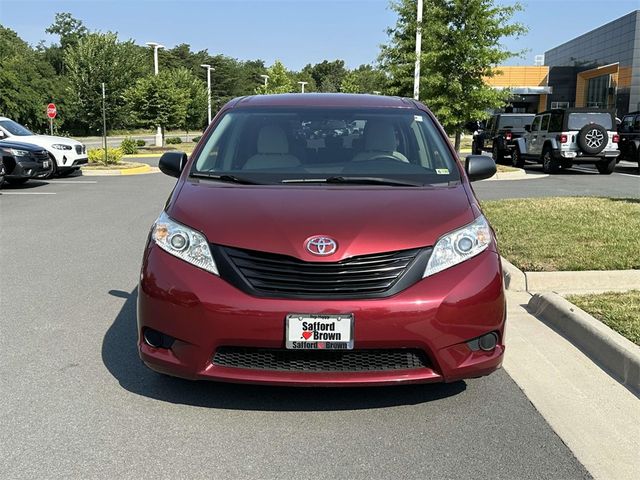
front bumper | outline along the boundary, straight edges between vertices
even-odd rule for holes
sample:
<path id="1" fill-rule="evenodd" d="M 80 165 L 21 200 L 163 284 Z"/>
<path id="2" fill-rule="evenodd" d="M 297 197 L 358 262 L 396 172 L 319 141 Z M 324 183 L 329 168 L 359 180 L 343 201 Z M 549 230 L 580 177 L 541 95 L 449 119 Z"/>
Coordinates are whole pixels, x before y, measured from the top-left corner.
<path id="1" fill-rule="evenodd" d="M 55 159 L 57 164 L 58 169 L 74 168 L 78 168 L 80 165 L 88 163 L 88 158 L 86 151 L 83 153 L 78 153 L 75 148 L 68 150 L 58 150 L 53 148 L 48 150 L 52 155 Z"/>
<path id="2" fill-rule="evenodd" d="M 9 175 L 5 175 L 7 179 L 27 179 L 45 177 L 53 168 L 52 161 L 49 161 L 49 167 L 44 167 L 43 163 L 31 160 L 22 160 L 16 159 L 16 163 L 15 166 Z"/>
<path id="3" fill-rule="evenodd" d="M 380 385 L 404 383 L 447 382 L 486 375 L 500 368 L 504 351 L 503 335 L 506 310 L 499 256 L 495 252 L 487 251 L 463 263 L 425 279 L 394 296 L 382 299 L 352 300 L 303 300 L 260 298 L 247 295 L 220 278 L 175 258 L 152 245 L 145 254 L 138 294 L 138 346 L 141 359 L 153 370 L 178 377 L 247 383 L 262 383 L 286 385 Z M 256 347 L 270 349 L 283 349 L 285 341 L 285 316 L 293 312 L 334 314 L 354 313 L 354 349 L 420 349 L 428 359 L 428 367 L 388 371 L 340 372 L 334 371 L 300 372 L 219 366 L 212 363 L 213 356 L 219 347 Z M 151 328 L 176 339 L 170 348 L 155 348 L 144 342 L 142 333 L 145 328 Z M 493 331 L 498 337 L 497 347 L 489 352 L 472 348 L 465 342 Z"/>

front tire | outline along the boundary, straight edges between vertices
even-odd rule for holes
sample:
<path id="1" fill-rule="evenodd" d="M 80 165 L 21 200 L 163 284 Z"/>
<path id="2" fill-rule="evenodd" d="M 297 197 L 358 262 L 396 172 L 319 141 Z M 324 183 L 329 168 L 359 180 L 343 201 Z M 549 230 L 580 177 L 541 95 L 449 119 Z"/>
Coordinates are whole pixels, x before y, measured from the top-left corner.
<path id="1" fill-rule="evenodd" d="M 58 176 L 61 177 L 67 177 L 73 174 L 79 170 L 80 169 L 74 168 L 73 169 L 69 169 L 61 170 L 58 171 Z"/>
<path id="2" fill-rule="evenodd" d="M 57 164 L 55 157 L 50 153 L 49 152 L 49 156 L 51 163 L 52 161 L 52 168 L 50 172 L 46 175 L 41 178 L 45 179 L 54 178 L 58 175 L 58 171 Z"/>
<path id="3" fill-rule="evenodd" d="M 551 174 L 557 173 L 559 170 L 559 163 L 555 158 L 554 160 L 552 150 L 549 146 L 545 146 L 542 155 L 542 161 L 543 169 L 544 173 Z"/>
<path id="4" fill-rule="evenodd" d="M 608 161 L 604 160 L 595 164 L 597 169 L 599 173 L 605 175 L 609 175 L 613 173 L 615 169 L 616 163 L 617 163 L 615 158 Z"/>

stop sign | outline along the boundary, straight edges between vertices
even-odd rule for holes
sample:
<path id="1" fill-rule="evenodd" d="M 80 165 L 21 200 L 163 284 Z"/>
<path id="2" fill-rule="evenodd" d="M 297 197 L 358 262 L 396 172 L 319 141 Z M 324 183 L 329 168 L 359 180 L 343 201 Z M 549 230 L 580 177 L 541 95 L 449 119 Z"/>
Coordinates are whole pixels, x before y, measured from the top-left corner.
<path id="1" fill-rule="evenodd" d="M 56 117 L 57 113 L 56 105 L 53 103 L 49 103 L 47 107 L 47 116 L 52 119 L 53 119 Z"/>

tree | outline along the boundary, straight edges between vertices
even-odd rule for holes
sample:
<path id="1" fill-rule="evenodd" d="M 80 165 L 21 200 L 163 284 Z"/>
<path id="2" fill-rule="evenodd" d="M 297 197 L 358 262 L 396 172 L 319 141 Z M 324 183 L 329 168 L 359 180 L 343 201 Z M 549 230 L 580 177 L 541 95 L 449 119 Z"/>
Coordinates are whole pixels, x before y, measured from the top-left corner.
<path id="1" fill-rule="evenodd" d="M 370 93 L 379 92 L 385 95 L 386 91 L 387 78 L 384 73 L 370 65 L 361 65 L 356 69 L 349 72 L 344 78 L 340 87 L 340 91 L 346 93 Z"/>
<path id="2" fill-rule="evenodd" d="M 280 60 L 276 60 L 273 66 L 267 69 L 268 81 L 266 87 L 264 84 L 260 85 L 256 88 L 255 92 L 259 94 L 273 94 L 290 93 L 294 90 L 292 79 L 285 67 Z"/>
<path id="3" fill-rule="evenodd" d="M 186 98 L 186 104 L 184 110 L 184 116 L 179 126 L 183 128 L 188 132 L 190 130 L 201 130 L 206 123 L 207 109 L 207 91 L 204 82 L 198 79 L 186 68 L 180 68 L 169 72 L 170 81 L 176 89 L 185 94 Z"/>
<path id="4" fill-rule="evenodd" d="M 348 74 L 343 60 L 336 60 L 332 62 L 325 60 L 322 62 L 314 65 L 308 64 L 303 68 L 302 73 L 308 74 L 314 81 L 320 92 L 339 92 L 343 79 Z"/>
<path id="5" fill-rule="evenodd" d="M 76 45 L 69 47 L 65 53 L 65 61 L 70 85 L 69 90 L 70 101 L 79 113 L 76 128 L 92 134 L 102 129 L 102 89 L 101 84 L 105 82 L 107 120 L 111 126 L 120 126 L 126 124 L 130 111 L 123 94 L 133 81 L 149 70 L 149 59 L 144 57 L 146 50 L 135 45 L 133 41 L 119 42 L 116 33 L 103 33 L 98 32 L 86 34 Z"/>
<path id="6" fill-rule="evenodd" d="M 70 13 L 64 12 L 55 14 L 54 23 L 49 26 L 45 31 L 50 34 L 58 35 L 60 39 L 60 45 L 54 44 L 47 48 L 42 45 L 38 48 L 43 52 L 58 74 L 64 74 L 65 67 L 64 64 L 64 53 L 69 47 L 77 45 L 80 40 L 89 33 L 82 21 L 75 18 Z"/>
<path id="7" fill-rule="evenodd" d="M 450 135 L 455 135 L 455 147 L 459 151 L 460 137 L 465 123 L 487 117 L 487 111 L 504 105 L 510 92 L 496 90 L 486 84 L 485 79 L 496 75 L 498 66 L 508 59 L 521 53 L 507 50 L 501 43 L 504 38 L 524 34 L 527 28 L 518 22 L 511 22 L 514 14 L 523 8 L 518 4 L 508 6 L 498 5 L 496 0 L 425 0 L 423 22 L 420 92 L 420 99 L 429 106 Z M 413 67 L 415 60 L 416 7 L 413 0 L 393 0 L 390 7 L 398 13 L 397 25 L 388 29 L 389 43 L 382 46 L 379 62 L 390 78 L 389 89 L 392 93 L 403 96 L 411 96 L 413 89 Z"/>
<path id="8" fill-rule="evenodd" d="M 40 52 L 33 51 L 27 43 L 20 39 L 15 32 L 7 28 L 0 26 L 0 114 L 7 116 L 36 130 L 44 129 L 48 123 L 45 114 L 45 107 L 48 102 L 59 99 L 60 82 L 55 79 L 55 72 Z M 62 123 L 58 119 L 56 124 Z"/>

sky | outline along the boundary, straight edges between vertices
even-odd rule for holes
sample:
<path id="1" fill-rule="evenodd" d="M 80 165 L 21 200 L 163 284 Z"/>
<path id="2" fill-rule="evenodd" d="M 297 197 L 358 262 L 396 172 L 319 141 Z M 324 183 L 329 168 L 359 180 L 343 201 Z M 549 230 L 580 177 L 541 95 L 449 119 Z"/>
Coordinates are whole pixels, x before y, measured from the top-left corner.
<path id="1" fill-rule="evenodd" d="M 170 48 L 181 43 L 189 43 L 194 51 L 206 49 L 212 54 L 222 54 L 243 60 L 262 59 L 269 65 L 279 58 L 289 69 L 298 70 L 308 63 L 316 63 L 325 60 L 344 59 L 348 68 L 375 61 L 381 44 L 387 40 L 385 29 L 395 23 L 395 14 L 388 8 L 389 0 L 125 0 L 0 0 L 0 24 L 16 31 L 21 38 L 34 45 L 43 39 L 48 44 L 58 39 L 45 33 L 45 29 L 52 23 L 56 12 L 70 12 L 91 30 L 116 31 L 122 39 L 131 39 L 140 44 L 150 41 L 158 42 Z M 532 65 L 535 56 L 634 10 L 640 8 L 640 0 L 523 0 L 524 11 L 515 18 L 529 27 L 529 33 L 519 39 L 506 39 L 504 45 L 511 50 L 526 50 L 523 57 L 510 60 L 508 65 Z M 503 4 L 513 4 L 511 0 L 495 0 Z"/>

